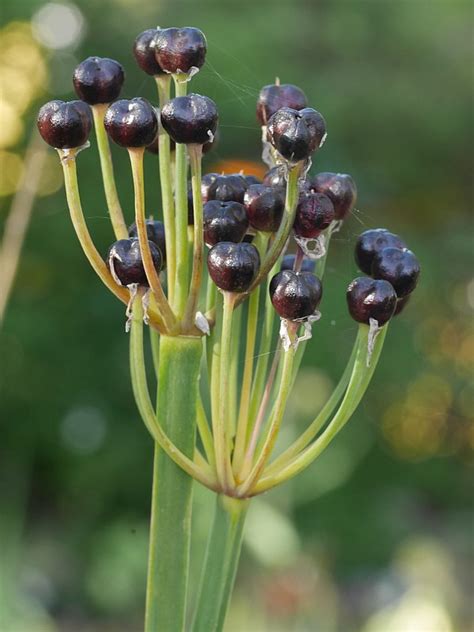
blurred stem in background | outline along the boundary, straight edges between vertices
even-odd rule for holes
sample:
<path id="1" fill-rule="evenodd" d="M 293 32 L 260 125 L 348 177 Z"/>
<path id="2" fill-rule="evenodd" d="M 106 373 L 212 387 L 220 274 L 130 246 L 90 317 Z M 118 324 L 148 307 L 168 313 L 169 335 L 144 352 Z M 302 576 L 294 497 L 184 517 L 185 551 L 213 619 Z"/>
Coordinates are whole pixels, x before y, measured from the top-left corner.
<path id="1" fill-rule="evenodd" d="M 3 236 L 0 248 L 0 327 L 4 319 L 7 305 L 13 286 L 25 237 L 28 227 L 41 176 L 44 163 L 48 150 L 35 128 L 34 127 L 27 149 L 22 176 L 19 187 L 13 199 L 5 225 Z"/>

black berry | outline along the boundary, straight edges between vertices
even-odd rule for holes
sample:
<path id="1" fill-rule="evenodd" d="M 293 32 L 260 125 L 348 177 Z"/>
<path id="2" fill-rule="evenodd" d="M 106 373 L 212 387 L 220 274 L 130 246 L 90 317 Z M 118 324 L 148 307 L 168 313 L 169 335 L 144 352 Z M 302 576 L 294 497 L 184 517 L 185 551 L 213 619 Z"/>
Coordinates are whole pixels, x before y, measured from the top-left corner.
<path id="1" fill-rule="evenodd" d="M 270 186 L 284 190 L 286 189 L 287 182 L 284 171 L 282 166 L 277 165 L 268 171 L 265 175 L 263 179 L 263 185 Z"/>
<path id="2" fill-rule="evenodd" d="M 89 57 L 79 64 L 76 68 L 73 75 L 73 82 L 76 93 L 80 99 L 91 105 L 110 103 L 118 98 L 124 82 L 125 76 L 123 68 L 117 61 L 107 58 L 93 57 Z"/>
<path id="3" fill-rule="evenodd" d="M 309 272 L 295 272 L 292 270 L 283 270 L 275 275 L 271 280 L 269 287 L 270 296 L 273 305 L 278 314 L 283 318 L 289 320 L 295 320 L 305 318 L 313 314 L 320 302 L 322 297 L 322 286 L 320 280 L 316 276 Z"/>
<path id="4" fill-rule="evenodd" d="M 134 148 L 135 147 L 145 147 L 151 144 L 155 140 L 158 129 L 158 123 L 155 111 L 148 101 L 142 98 L 135 98 L 130 100 L 122 99 L 111 104 L 107 110 L 104 120 L 105 127 L 110 137 L 118 144 L 124 147 Z"/>
<path id="5" fill-rule="evenodd" d="M 370 229 L 362 233 L 358 238 L 355 248 L 355 260 L 360 270 L 366 274 L 371 275 L 372 271 L 372 263 L 375 255 L 386 247 L 390 247 L 405 248 L 406 246 L 399 236 L 388 231 L 387 229 L 380 228 L 378 229 Z"/>
<path id="6" fill-rule="evenodd" d="M 143 265 L 139 242 L 138 239 L 123 239 L 116 242 L 110 247 L 107 258 L 107 262 L 113 276 L 122 285 L 139 284 L 137 285 L 148 286 L 148 283 Z M 149 243 L 153 261 L 155 267 L 158 273 L 161 269 L 162 263 L 162 258 L 160 250 L 151 240 Z"/>
<path id="7" fill-rule="evenodd" d="M 225 291 L 241 293 L 248 290 L 256 276 L 260 265 L 260 258 L 257 249 L 251 244 L 244 242 L 239 243 L 221 242 L 211 248 L 208 254 L 208 267 L 209 273 L 214 283 L 221 289 Z"/>
<path id="8" fill-rule="evenodd" d="M 213 184 L 220 175 L 216 173 L 208 173 L 203 175 L 201 179 L 201 193 L 203 202 L 207 202 L 211 198 L 209 194 L 210 189 Z"/>
<path id="9" fill-rule="evenodd" d="M 162 255 L 163 268 L 166 262 L 166 250 L 165 231 L 164 224 L 160 221 L 151 219 L 147 219 L 145 223 L 148 240 L 154 243 L 159 249 Z M 128 228 L 129 238 L 138 238 L 138 232 L 135 222 Z"/>
<path id="10" fill-rule="evenodd" d="M 334 207 L 329 197 L 320 193 L 303 193 L 299 198 L 294 225 L 294 231 L 297 236 L 311 239 L 316 237 L 331 224 L 334 219 Z"/>
<path id="11" fill-rule="evenodd" d="M 248 186 L 255 184 L 262 184 L 262 180 L 256 176 L 251 174 L 247 175 L 245 175 L 243 176 Z"/>
<path id="12" fill-rule="evenodd" d="M 321 114 L 312 108 L 305 108 L 299 111 L 289 108 L 281 108 L 269 119 L 267 127 L 267 138 L 280 155 L 291 163 L 296 163 L 309 158 L 321 145 L 324 140 L 326 132 L 326 124 Z"/>
<path id="13" fill-rule="evenodd" d="M 201 68 L 204 63 L 207 49 L 207 45 L 205 36 L 199 29 L 191 27 L 186 27 L 182 28 L 173 28 L 161 29 L 158 34 L 155 41 L 155 49 L 156 59 L 160 67 L 167 73 L 187 73 L 193 68 Z"/>
<path id="14" fill-rule="evenodd" d="M 210 200 L 204 205 L 203 212 L 203 216 L 204 238 L 207 245 L 212 246 L 219 242 L 233 242 L 237 243 L 241 241 L 245 235 L 249 224 L 245 208 L 241 203 L 230 201 L 224 202 L 216 200 Z"/>
<path id="15" fill-rule="evenodd" d="M 157 61 L 155 53 L 155 47 L 156 39 L 161 29 L 147 29 L 138 35 L 134 42 L 133 53 L 139 67 L 148 74 L 154 76 L 165 73 Z"/>
<path id="16" fill-rule="evenodd" d="M 244 197 L 244 202 L 249 220 L 251 226 L 257 230 L 268 232 L 273 232 L 277 231 L 280 224 L 284 209 L 284 197 L 278 189 L 260 184 L 256 184 L 248 187 Z"/>
<path id="17" fill-rule="evenodd" d="M 366 277 L 358 277 L 351 282 L 347 289 L 346 296 L 349 311 L 353 319 L 361 323 L 370 324 L 369 319 L 375 319 L 380 326 L 388 322 L 393 315 L 395 310 L 397 299 L 396 293 L 392 285 L 388 282 L 384 280 L 376 280 Z"/>
<path id="18" fill-rule="evenodd" d="M 207 97 L 196 94 L 189 94 L 189 95 L 172 99 L 164 105 L 161 111 L 161 121 L 164 128 L 174 141 L 178 143 L 191 144 L 191 143 L 203 145 L 213 139 L 217 127 L 218 119 L 218 113 L 215 103 Z"/>
<path id="19" fill-rule="evenodd" d="M 92 124 L 92 117 L 90 107 L 82 101 L 74 101 L 66 102 L 58 100 L 53 100 L 42 106 L 38 114 L 37 123 L 38 129 L 43 139 L 51 146 L 57 149 L 76 148 L 82 146 L 87 142 L 90 132 Z"/>
<path id="20" fill-rule="evenodd" d="M 295 85 L 287 84 L 274 84 L 265 86 L 261 89 L 257 103 L 257 119 L 261 125 L 266 125 L 271 116 L 280 109 L 284 107 L 290 108 L 296 110 L 300 110 L 307 107 L 307 98 L 303 91 Z"/>
<path id="21" fill-rule="evenodd" d="M 330 198 L 334 206 L 335 214 L 335 219 L 340 220 L 344 219 L 352 210 L 355 204 L 357 197 L 357 191 L 355 183 L 351 176 L 347 174 L 324 172 L 313 177 L 310 182 L 310 185 L 313 190 L 326 195 Z"/>
<path id="22" fill-rule="evenodd" d="M 280 268 L 281 271 L 288 270 L 293 270 L 295 262 L 296 256 L 293 254 L 283 256 Z M 316 266 L 316 261 L 308 258 L 304 257 L 300 268 L 300 272 L 309 272 L 314 273 Z"/>
<path id="23" fill-rule="evenodd" d="M 238 174 L 232 174 L 228 175 L 220 175 L 216 177 L 207 190 L 208 199 L 216 199 L 222 201 L 235 201 L 241 203 L 243 203 L 246 190 L 248 185 L 244 177 Z"/>
<path id="24" fill-rule="evenodd" d="M 420 265 L 414 253 L 407 249 L 403 249 L 392 247 L 387 247 L 376 254 L 372 263 L 372 276 L 376 279 L 383 279 L 389 282 L 394 288 L 398 297 L 403 297 L 408 295 L 415 289 L 420 272 Z"/>

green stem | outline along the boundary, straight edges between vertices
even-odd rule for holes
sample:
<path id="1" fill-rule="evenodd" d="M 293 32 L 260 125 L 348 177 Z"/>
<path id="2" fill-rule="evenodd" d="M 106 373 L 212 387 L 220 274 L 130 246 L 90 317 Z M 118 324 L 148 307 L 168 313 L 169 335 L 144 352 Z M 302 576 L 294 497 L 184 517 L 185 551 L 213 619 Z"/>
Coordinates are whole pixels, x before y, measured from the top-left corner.
<path id="1" fill-rule="evenodd" d="M 287 401 L 292 387 L 293 366 L 293 362 L 295 354 L 295 349 L 292 345 L 283 355 L 283 366 L 280 381 L 278 385 L 278 394 L 270 416 L 270 420 L 266 429 L 263 444 L 257 457 L 254 462 L 254 455 L 257 445 L 258 435 L 256 426 L 247 452 L 239 479 L 245 479 L 243 483 L 238 487 L 238 492 L 241 497 L 245 497 L 259 478 L 272 451 L 283 419 Z M 288 332 L 293 340 L 295 336 L 295 332 Z"/>
<path id="2" fill-rule="evenodd" d="M 203 208 L 201 188 L 201 169 L 202 149 L 202 145 L 189 145 L 188 150 L 190 158 L 192 186 L 194 223 L 193 258 L 193 263 L 189 295 L 186 307 L 183 327 L 185 332 L 194 326 L 201 285 L 204 253 L 203 226 Z"/>
<path id="3" fill-rule="evenodd" d="M 171 165 L 170 138 L 159 121 L 159 134 L 158 138 L 159 148 L 159 164 L 161 192 L 166 243 L 167 255 L 167 268 L 168 290 L 169 301 L 173 306 L 176 271 L 176 244 L 174 206 Z M 155 77 L 158 91 L 160 109 L 169 101 L 170 95 L 171 77 L 165 74 Z"/>
<path id="4" fill-rule="evenodd" d="M 220 349 L 219 388 L 219 393 L 217 411 L 217 419 L 213 419 L 216 466 L 219 481 L 224 492 L 230 491 L 234 486 L 234 479 L 231 465 L 229 448 L 230 444 L 229 427 L 229 388 L 230 378 L 229 374 L 232 327 L 232 318 L 236 295 L 229 292 L 223 292 L 223 301 L 222 331 Z"/>
<path id="5" fill-rule="evenodd" d="M 276 474 L 269 476 L 263 476 L 257 483 L 251 491 L 252 495 L 265 491 L 290 479 L 303 470 L 323 452 L 352 416 L 363 396 L 370 382 L 379 359 L 388 327 L 384 326 L 377 336 L 369 366 L 367 366 L 368 354 L 367 348 L 369 329 L 368 325 L 360 325 L 359 327 L 356 358 L 347 390 L 338 410 L 330 423 L 319 437 L 287 465 Z"/>
<path id="6" fill-rule="evenodd" d="M 258 319 L 258 312 L 260 296 L 260 289 L 258 286 L 251 295 L 249 300 L 247 320 L 247 330 L 244 369 L 242 380 L 241 393 L 236 437 L 233 458 L 233 466 L 234 474 L 240 470 L 245 452 L 247 441 L 248 432 L 249 412 L 254 360 L 255 347 Z"/>
<path id="7" fill-rule="evenodd" d="M 313 421 L 301 435 L 265 469 L 265 475 L 271 475 L 285 467 L 290 461 L 314 439 L 319 431 L 325 424 L 334 411 L 338 403 L 341 399 L 347 387 L 353 368 L 358 347 L 357 340 L 353 347 L 351 355 L 338 384 L 325 404 Z"/>
<path id="8" fill-rule="evenodd" d="M 117 240 L 128 238 L 128 230 L 124 218 L 116 187 L 112 159 L 108 137 L 104 125 L 104 116 L 109 104 L 96 104 L 91 107 L 93 115 L 103 181 L 105 196 L 113 229 Z"/>
<path id="9" fill-rule="evenodd" d="M 174 299 L 173 308 L 179 319 L 182 319 L 185 310 L 188 291 L 188 237 L 187 233 L 188 221 L 187 178 L 187 146 L 181 143 L 176 143 L 175 156 L 175 197 L 176 217 L 175 221 L 176 237 L 176 271 L 174 291 Z M 187 82 L 178 77 L 174 77 L 175 81 L 176 97 L 185 96 L 187 91 Z"/>
<path id="10" fill-rule="evenodd" d="M 153 474 L 153 486 L 152 499 L 145 632 L 180 632 L 184 630 L 185 620 L 191 528 L 192 479 L 160 449 L 156 446 Z M 164 430 L 175 444 L 188 458 L 192 459 L 195 449 L 195 429 L 198 400 L 198 383 L 202 350 L 202 340 L 195 338 L 172 337 L 162 336 L 160 342 L 160 363 L 159 370 L 157 415 L 161 422 Z"/>
<path id="11" fill-rule="evenodd" d="M 134 188 L 135 210 L 135 218 L 142 260 L 148 282 L 156 300 L 158 308 L 162 316 L 168 332 L 172 331 L 176 323 L 175 317 L 162 288 L 161 282 L 153 261 L 146 227 L 145 208 L 145 198 L 143 164 L 144 148 L 130 148 L 128 153 L 130 158 Z"/>
<path id="12" fill-rule="evenodd" d="M 215 513 L 206 551 L 192 632 L 220 632 L 223 628 L 228 606 L 234 583 L 240 555 L 244 523 L 249 502 L 218 495 L 216 499 Z"/>

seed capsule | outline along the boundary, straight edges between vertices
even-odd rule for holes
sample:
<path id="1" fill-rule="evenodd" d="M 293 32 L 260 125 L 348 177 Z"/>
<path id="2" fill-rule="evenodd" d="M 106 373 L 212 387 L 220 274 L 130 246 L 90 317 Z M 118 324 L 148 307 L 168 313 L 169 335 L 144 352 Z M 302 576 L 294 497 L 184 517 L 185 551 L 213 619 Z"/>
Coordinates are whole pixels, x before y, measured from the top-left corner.
<path id="1" fill-rule="evenodd" d="M 79 64 L 76 68 L 73 75 L 73 82 L 76 93 L 80 99 L 91 105 L 110 103 L 119 97 L 124 81 L 125 77 L 123 67 L 117 61 L 107 58 L 93 57 L 89 57 Z"/>
<path id="2" fill-rule="evenodd" d="M 235 201 L 241 203 L 243 203 L 246 190 L 248 185 L 244 177 L 238 174 L 232 174 L 228 175 L 218 175 L 210 185 L 207 191 L 208 199 L 214 199 L 222 201 Z"/>
<path id="3" fill-rule="evenodd" d="M 293 270 L 296 258 L 294 254 L 292 254 L 283 256 L 282 262 L 280 267 L 280 271 L 289 270 Z M 308 258 L 304 257 L 301 265 L 300 272 L 309 272 L 314 273 L 316 266 L 316 261 Z"/>
<path id="4" fill-rule="evenodd" d="M 337 173 L 323 172 L 313 177 L 310 181 L 310 185 L 313 190 L 326 195 L 330 198 L 334 206 L 335 215 L 335 219 L 342 220 L 351 212 L 354 207 L 357 197 L 357 189 L 354 181 L 350 175 Z"/>
<path id="5" fill-rule="evenodd" d="M 148 240 L 154 243 L 159 249 L 161 253 L 163 263 L 162 267 L 164 267 L 166 262 L 166 250 L 165 231 L 164 224 L 160 221 L 148 219 L 145 222 Z M 138 233 L 135 221 L 128 229 L 129 237 L 138 239 Z"/>
<path id="6" fill-rule="evenodd" d="M 110 105 L 105 115 L 104 122 L 105 127 L 108 134 L 117 144 L 128 148 L 145 147 L 151 144 L 155 140 L 158 129 L 158 124 L 155 111 L 148 101 L 139 97 L 129 100 L 123 99 L 115 102 Z"/>
<path id="7" fill-rule="evenodd" d="M 322 285 L 318 277 L 309 272 L 295 272 L 292 270 L 283 270 L 275 275 L 272 279 L 269 286 L 269 290 L 272 303 L 278 314 L 283 318 L 289 320 L 296 320 L 308 317 L 314 313 L 320 302 L 322 297 Z"/>
<path id="8" fill-rule="evenodd" d="M 203 145 L 212 139 L 216 131 L 218 120 L 218 113 L 215 103 L 207 97 L 196 94 L 189 94 L 189 95 L 172 99 L 164 105 L 161 111 L 161 121 L 164 128 L 174 141 L 178 143 L 189 144 L 198 144 Z"/>
<path id="9" fill-rule="evenodd" d="M 155 41 L 155 51 L 157 63 L 166 73 L 187 73 L 193 68 L 201 68 L 205 61 L 207 46 L 206 39 L 204 35 L 199 29 L 191 27 L 186 27 L 182 28 L 173 28 L 161 29 Z"/>
<path id="10" fill-rule="evenodd" d="M 138 239 L 124 239 L 117 241 L 110 247 L 107 258 L 107 263 L 112 274 L 116 280 L 125 286 L 132 284 L 137 284 L 143 286 L 148 287 L 148 283 L 143 265 L 141 252 Z M 160 250 L 151 240 L 149 243 L 153 261 L 156 271 L 160 272 L 162 264 L 162 258 Z"/>
<path id="11" fill-rule="evenodd" d="M 160 32 L 160 29 L 147 29 L 138 35 L 134 42 L 133 53 L 138 65 L 143 71 L 152 76 L 156 76 L 165 73 L 156 59 L 155 50 L 157 37 Z"/>
<path id="12" fill-rule="evenodd" d="M 296 110 L 300 110 L 307 107 L 307 100 L 306 96 L 302 90 L 296 86 L 291 84 L 271 84 L 263 87 L 260 92 L 257 103 L 257 108 L 256 112 L 258 122 L 262 125 L 266 125 L 271 116 L 280 109 L 284 107 Z"/>
<path id="13" fill-rule="evenodd" d="M 288 108 L 281 108 L 269 120 L 267 126 L 267 139 L 283 158 L 293 164 L 307 159 L 321 146 L 326 134 L 326 124 L 321 114 L 312 108 L 305 108 L 299 111 Z"/>
<path id="14" fill-rule="evenodd" d="M 241 242 L 247 230 L 249 223 L 245 208 L 242 204 L 233 201 L 225 202 L 214 200 L 210 200 L 204 205 L 203 212 L 203 216 L 204 238 L 207 245 L 212 246 L 219 242 Z"/>
<path id="15" fill-rule="evenodd" d="M 299 198 L 294 225 L 294 231 L 297 236 L 311 239 L 315 238 L 324 230 L 329 226 L 334 219 L 334 207 L 330 198 L 324 194 L 318 193 L 303 193 Z"/>
<path id="16" fill-rule="evenodd" d="M 66 102 L 58 100 L 53 100 L 42 106 L 38 114 L 37 123 L 38 129 L 44 141 L 56 149 L 78 148 L 87 142 L 90 132 L 92 124 L 92 119 L 90 107 L 82 101 L 74 101 Z"/>
<path id="17" fill-rule="evenodd" d="M 411 250 L 392 247 L 387 247 L 375 255 L 372 265 L 372 276 L 376 279 L 383 279 L 389 282 L 394 288 L 398 297 L 403 297 L 409 295 L 416 287 L 420 271 L 420 266 L 418 260 Z"/>
<path id="18" fill-rule="evenodd" d="M 209 273 L 214 283 L 221 289 L 225 291 L 240 293 L 247 291 L 251 285 L 257 274 L 260 264 L 260 258 L 257 249 L 251 244 L 243 242 L 237 244 L 229 242 L 220 242 L 211 248 L 208 254 L 208 267 Z"/>
<path id="19" fill-rule="evenodd" d="M 255 184 L 248 187 L 244 197 L 244 203 L 251 226 L 257 230 L 268 232 L 273 232 L 277 231 L 280 224 L 284 209 L 284 197 L 278 189 L 259 184 Z"/>
<path id="20" fill-rule="evenodd" d="M 358 277 L 351 282 L 347 288 L 346 297 L 350 314 L 354 320 L 361 323 L 370 324 L 369 319 L 375 319 L 381 327 L 393 316 L 396 307 L 397 297 L 396 293 L 392 285 L 388 282 L 384 280 L 376 280 L 366 277 Z"/>
<path id="21" fill-rule="evenodd" d="M 371 229 L 364 232 L 358 237 L 355 248 L 355 261 L 360 270 L 366 274 L 372 275 L 372 263 L 376 254 L 387 247 L 405 248 L 406 246 L 399 236 L 388 231 L 387 229 L 380 228 L 378 229 Z"/>

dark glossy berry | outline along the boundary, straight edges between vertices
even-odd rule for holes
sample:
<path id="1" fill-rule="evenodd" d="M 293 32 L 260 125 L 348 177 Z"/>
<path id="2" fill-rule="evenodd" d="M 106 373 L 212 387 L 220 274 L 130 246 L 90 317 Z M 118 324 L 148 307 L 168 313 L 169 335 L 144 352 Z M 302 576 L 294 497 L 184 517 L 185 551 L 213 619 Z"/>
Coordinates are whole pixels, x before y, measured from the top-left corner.
<path id="1" fill-rule="evenodd" d="M 406 246 L 399 236 L 394 234 L 383 228 L 365 230 L 358 238 L 355 247 L 355 261 L 360 270 L 366 274 L 372 275 L 372 263 L 375 255 L 382 250 L 387 247 L 405 248 Z"/>
<path id="2" fill-rule="evenodd" d="M 296 257 L 293 253 L 289 255 L 285 255 L 282 260 L 280 269 L 281 271 L 288 270 L 293 270 L 295 262 Z M 300 272 L 309 272 L 314 273 L 316 266 L 316 261 L 308 258 L 304 257 L 301 265 Z"/>
<path id="3" fill-rule="evenodd" d="M 138 239 L 123 239 L 116 242 L 110 247 L 107 258 L 107 263 L 116 281 L 123 285 L 138 284 L 144 286 L 148 286 L 147 280 L 144 268 Z M 162 258 L 160 250 L 151 240 L 149 243 L 153 261 L 157 272 L 160 272 L 162 264 Z"/>
<path id="4" fill-rule="evenodd" d="M 201 192 L 202 198 L 204 203 L 211 199 L 209 192 L 212 186 L 219 176 L 219 173 L 208 173 L 203 175 L 201 179 Z"/>
<path id="5" fill-rule="evenodd" d="M 232 174 L 228 175 L 219 175 L 209 187 L 208 190 L 208 198 L 223 201 L 237 201 L 235 202 L 243 203 L 246 190 L 247 190 L 247 183 L 244 177 L 238 174 Z"/>
<path id="6" fill-rule="evenodd" d="M 243 176 L 248 186 L 255 184 L 262 184 L 262 180 L 254 175 L 250 174 L 249 175 L 245 175 Z"/>
<path id="7" fill-rule="evenodd" d="M 209 273 L 214 283 L 221 289 L 225 291 L 240 293 L 247 291 L 251 285 L 257 274 L 260 264 L 260 258 L 257 249 L 251 244 L 244 242 L 239 243 L 225 242 L 220 242 L 211 248 L 208 254 L 208 267 Z"/>
<path id="8" fill-rule="evenodd" d="M 394 316 L 396 316 L 403 312 L 403 311 L 410 300 L 411 295 L 407 295 L 407 296 L 400 298 L 397 299 L 396 306 L 394 314 Z"/>
<path id="9" fill-rule="evenodd" d="M 357 198 L 357 189 L 354 181 L 350 175 L 337 173 L 323 172 L 313 177 L 310 182 L 310 185 L 313 190 L 326 195 L 330 198 L 334 206 L 335 214 L 335 219 L 340 220 L 344 219 L 353 209 Z"/>
<path id="10" fill-rule="evenodd" d="M 270 186 L 281 189 L 285 192 L 287 182 L 284 169 L 279 164 L 268 171 L 265 175 L 263 179 L 263 185 Z"/>
<path id="11" fill-rule="evenodd" d="M 203 220 L 204 236 L 205 242 L 208 246 L 212 246 L 219 242 L 233 242 L 237 243 L 241 241 L 245 235 L 249 224 L 245 208 L 241 203 L 230 201 L 224 202 L 216 200 L 210 200 L 204 205 L 203 212 Z"/>
<path id="12" fill-rule="evenodd" d="M 80 99 L 91 105 L 110 103 L 118 98 L 124 82 L 125 76 L 123 68 L 117 61 L 107 58 L 93 57 L 89 57 L 79 64 L 75 69 L 73 76 L 73 82 L 76 93 Z"/>
<path id="13" fill-rule="evenodd" d="M 292 270 L 283 270 L 275 275 L 271 280 L 269 287 L 270 296 L 273 305 L 278 314 L 283 318 L 289 320 L 295 320 L 308 317 L 314 313 L 320 302 L 322 297 L 322 285 L 318 277 L 309 272 L 295 272 Z"/>
<path id="14" fill-rule="evenodd" d="M 134 42 L 133 53 L 139 67 L 146 73 L 152 76 L 163 74 L 163 70 L 157 61 L 155 53 L 155 45 L 157 37 L 160 32 L 160 29 L 147 29 L 138 35 Z"/>
<path id="15" fill-rule="evenodd" d="M 418 260 L 411 250 L 392 247 L 387 247 L 376 254 L 372 263 L 372 276 L 376 279 L 383 279 L 389 282 L 394 288 L 398 297 L 403 297 L 408 295 L 415 289 L 420 272 L 420 266 Z"/>
<path id="16" fill-rule="evenodd" d="M 267 139 L 283 158 L 294 164 L 300 161 L 308 159 L 321 145 L 326 135 L 326 124 L 321 114 L 312 108 L 305 108 L 299 111 L 289 108 L 281 108 L 269 120 L 267 126 Z"/>
<path id="17" fill-rule="evenodd" d="M 375 319 L 380 326 L 388 322 L 393 315 L 395 310 L 397 300 L 397 296 L 393 287 L 389 282 L 382 280 L 374 280 L 368 277 L 358 277 L 351 282 L 347 288 L 346 297 L 349 311 L 353 319 L 361 323 L 370 324 L 369 319 Z"/>
<path id="18" fill-rule="evenodd" d="M 257 230 L 268 232 L 273 232 L 277 231 L 280 224 L 284 209 L 284 197 L 279 189 L 259 184 L 249 186 L 244 197 L 244 203 L 251 226 Z"/>
<path id="19" fill-rule="evenodd" d="M 166 260 L 166 250 L 165 231 L 164 224 L 160 221 L 151 219 L 147 219 L 145 223 L 148 240 L 152 242 L 158 247 L 162 254 L 163 266 L 164 267 Z M 129 237 L 132 238 L 138 238 L 138 233 L 135 221 L 128 229 Z"/>
<path id="20" fill-rule="evenodd" d="M 38 129 L 43 140 L 51 146 L 57 149 L 76 148 L 82 146 L 87 142 L 90 132 L 92 124 L 92 117 L 90 107 L 82 101 L 74 101 L 66 102 L 58 100 L 53 100 L 42 106 L 38 114 L 37 123 Z"/>
<path id="21" fill-rule="evenodd" d="M 132 148 L 137 147 L 145 147 L 151 144 L 155 140 L 158 129 L 158 123 L 156 113 L 154 109 L 148 101 L 142 98 L 136 98 L 129 100 L 123 99 L 115 102 L 109 106 L 105 114 L 104 123 L 108 135 L 118 144 L 124 147 Z"/>
<path id="22" fill-rule="evenodd" d="M 284 107 L 290 108 L 296 110 L 300 110 L 307 107 L 307 98 L 303 91 L 295 85 L 287 84 L 271 84 L 263 87 L 260 92 L 257 103 L 257 110 L 256 108 L 257 119 L 261 125 L 266 125 L 271 116 L 280 109 Z"/>
<path id="23" fill-rule="evenodd" d="M 207 97 L 196 94 L 190 94 L 172 99 L 164 105 L 161 111 L 161 121 L 164 128 L 174 141 L 178 143 L 189 144 L 198 144 L 202 145 L 210 141 L 217 130 L 218 114 L 215 103 Z"/>
<path id="24" fill-rule="evenodd" d="M 252 233 L 246 233 L 242 241 L 249 244 L 253 242 L 255 238 L 255 235 Z"/>
<path id="25" fill-rule="evenodd" d="M 334 219 L 334 207 L 329 197 L 320 193 L 304 193 L 300 196 L 297 208 L 294 225 L 294 231 L 297 236 L 311 239 L 315 238 L 324 230 L 329 226 Z"/>
<path id="26" fill-rule="evenodd" d="M 204 63 L 206 55 L 207 47 L 206 39 L 204 35 L 199 29 L 191 27 L 185 27 L 183 28 L 173 28 L 161 29 L 158 34 L 155 41 L 155 49 L 156 59 L 161 68 L 168 73 L 187 73 L 193 68 L 201 68 Z"/>

